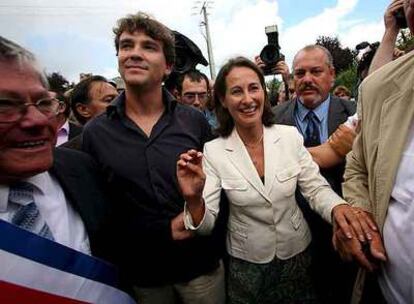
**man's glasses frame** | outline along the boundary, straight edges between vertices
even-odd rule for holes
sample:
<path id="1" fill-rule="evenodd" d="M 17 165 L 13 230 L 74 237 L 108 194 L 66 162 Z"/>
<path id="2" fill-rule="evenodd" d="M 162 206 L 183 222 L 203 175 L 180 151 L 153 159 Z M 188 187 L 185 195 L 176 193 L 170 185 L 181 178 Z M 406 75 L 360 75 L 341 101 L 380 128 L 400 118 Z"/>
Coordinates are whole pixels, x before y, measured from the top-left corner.
<path id="1" fill-rule="evenodd" d="M 39 99 L 35 102 L 24 102 L 16 99 L 8 98 L 4 98 L 0 97 L 0 123 L 13 123 L 18 121 L 26 114 L 28 106 L 34 106 L 37 110 L 50 119 L 65 111 L 66 107 L 65 103 L 55 98 L 48 97 Z"/>

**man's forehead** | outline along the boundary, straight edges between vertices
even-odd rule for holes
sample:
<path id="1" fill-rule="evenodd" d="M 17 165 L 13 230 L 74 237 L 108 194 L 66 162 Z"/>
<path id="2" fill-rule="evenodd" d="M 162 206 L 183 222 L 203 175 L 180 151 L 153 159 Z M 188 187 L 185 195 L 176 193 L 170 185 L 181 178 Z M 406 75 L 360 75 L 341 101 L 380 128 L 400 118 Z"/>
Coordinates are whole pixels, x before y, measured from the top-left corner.
<path id="1" fill-rule="evenodd" d="M 91 86 L 89 92 L 90 95 L 95 95 L 92 97 L 99 97 L 107 95 L 116 94 L 117 94 L 117 90 L 110 84 L 108 82 L 102 81 L 96 81 L 91 84 Z"/>
<path id="2" fill-rule="evenodd" d="M 0 96 L 4 98 L 4 97 L 16 99 L 25 99 L 29 97 L 32 99 L 42 98 L 48 96 L 48 90 L 44 86 L 37 71 L 29 65 L 13 63 L 0 62 Z"/>
<path id="3" fill-rule="evenodd" d="M 294 67 L 295 69 L 305 64 L 307 65 L 311 65 L 316 67 L 319 66 L 327 66 L 327 62 L 328 60 L 327 56 L 322 50 L 318 49 L 314 49 L 310 50 L 303 50 L 298 53 L 295 58 L 294 63 Z"/>
<path id="4" fill-rule="evenodd" d="M 185 76 L 183 83 L 183 88 L 186 87 L 187 89 L 191 87 L 196 87 L 200 88 L 202 86 L 207 92 L 208 88 L 208 85 L 205 80 L 206 79 L 194 80 L 193 80 L 187 76 Z"/>
<path id="5" fill-rule="evenodd" d="M 163 43 L 159 40 L 153 38 L 147 34 L 144 30 L 139 30 L 139 29 L 132 32 L 126 31 L 122 32 L 120 36 L 120 42 L 125 41 L 138 39 L 139 38 L 143 40 L 150 41 L 151 41 L 162 44 Z"/>

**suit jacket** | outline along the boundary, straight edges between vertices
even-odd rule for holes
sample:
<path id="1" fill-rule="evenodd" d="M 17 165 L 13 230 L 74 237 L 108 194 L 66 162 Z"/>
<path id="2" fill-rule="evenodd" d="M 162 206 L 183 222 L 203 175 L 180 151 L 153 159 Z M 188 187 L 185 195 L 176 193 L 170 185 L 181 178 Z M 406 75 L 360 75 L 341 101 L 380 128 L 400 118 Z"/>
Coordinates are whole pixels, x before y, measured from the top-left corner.
<path id="1" fill-rule="evenodd" d="M 61 147 L 63 147 L 80 151 L 82 151 L 82 134 L 79 134 L 70 140 L 62 144 Z"/>
<path id="2" fill-rule="evenodd" d="M 298 183 L 303 195 L 307 198 L 311 205 L 326 221 L 330 222 L 332 208 L 338 204 L 345 203 L 329 186 L 325 179 L 320 175 L 317 165 L 313 161 L 310 154 L 303 146 L 303 139 L 295 128 L 279 125 L 264 128 L 265 183 L 262 182 L 244 145 L 235 129 L 229 137 L 225 138 L 221 137 L 207 143 L 204 148 L 204 167 L 207 177 L 203 195 L 206 205 L 206 213 L 203 221 L 198 228 L 198 233 L 202 234 L 210 232 L 219 211 L 219 203 L 221 188 L 226 192 L 230 205 L 227 239 L 227 249 L 230 255 L 245 260 L 256 263 L 268 263 L 276 256 L 281 259 L 287 259 L 305 250 L 311 239 L 310 232 L 295 199 L 295 191 Z"/>
<path id="3" fill-rule="evenodd" d="M 343 188 L 346 199 L 351 203 L 373 213 L 375 219 L 382 231 L 385 220 L 389 203 L 401 157 L 414 116 L 413 89 L 414 72 L 412 68 L 414 64 L 414 53 L 410 53 L 378 70 L 367 78 L 361 86 L 359 96 L 359 117 L 361 121 L 361 130 L 356 139 L 352 150 L 348 157 Z M 365 272 L 360 270 L 354 290 L 353 303 L 359 303 L 364 285 Z"/>
<path id="4" fill-rule="evenodd" d="M 340 125 L 346 121 L 348 117 L 354 115 L 356 110 L 356 106 L 354 102 L 341 99 L 331 95 L 328 113 L 328 135 L 330 136 Z M 287 125 L 296 126 L 294 114 L 296 105 L 299 101 L 296 98 L 295 100 L 279 105 L 273 108 L 276 120 L 276 123 Z M 321 170 L 322 175 L 326 178 L 334 190 L 340 195 L 342 194 L 341 185 L 343 180 L 344 164 L 340 164 L 332 168 Z"/>
<path id="5" fill-rule="evenodd" d="M 69 128 L 68 141 L 72 140 L 74 138 L 82 133 L 83 129 L 84 128 L 73 123 L 69 122 Z"/>
<path id="6" fill-rule="evenodd" d="M 109 250 L 111 247 L 111 234 L 108 230 L 109 227 L 110 205 L 106 197 L 103 192 L 104 187 L 101 182 L 100 172 L 90 156 L 82 152 L 59 147 L 55 149 L 53 166 L 49 172 L 56 177 L 60 184 L 67 198 L 73 207 L 79 214 L 85 226 L 90 242 L 92 254 L 102 258 L 111 259 L 111 255 Z"/>

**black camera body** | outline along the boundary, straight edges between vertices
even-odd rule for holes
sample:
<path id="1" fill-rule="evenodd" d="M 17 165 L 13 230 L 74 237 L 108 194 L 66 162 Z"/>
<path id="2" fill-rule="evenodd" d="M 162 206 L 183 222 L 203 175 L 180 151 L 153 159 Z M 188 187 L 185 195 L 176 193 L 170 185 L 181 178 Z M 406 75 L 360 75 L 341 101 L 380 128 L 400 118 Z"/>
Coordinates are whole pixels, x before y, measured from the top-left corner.
<path id="1" fill-rule="evenodd" d="M 274 74 L 270 71 L 276 64 L 278 62 L 282 60 L 284 56 L 280 53 L 280 47 L 278 38 L 278 30 L 277 25 L 274 25 L 265 27 L 265 32 L 268 38 L 268 43 L 262 50 L 260 54 L 260 58 L 265 64 L 263 71 L 264 75 L 269 75 Z"/>

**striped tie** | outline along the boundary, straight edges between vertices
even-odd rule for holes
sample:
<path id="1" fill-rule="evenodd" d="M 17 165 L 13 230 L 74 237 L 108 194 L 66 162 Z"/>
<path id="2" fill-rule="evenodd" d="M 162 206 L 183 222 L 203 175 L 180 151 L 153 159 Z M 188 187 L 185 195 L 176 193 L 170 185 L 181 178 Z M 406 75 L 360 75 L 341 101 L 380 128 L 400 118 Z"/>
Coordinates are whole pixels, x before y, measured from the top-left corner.
<path id="1" fill-rule="evenodd" d="M 53 235 L 49 227 L 45 221 L 42 217 L 34 201 L 33 191 L 33 187 L 31 184 L 24 182 L 19 182 L 19 183 L 12 185 L 9 190 L 9 196 L 8 200 L 11 207 L 15 209 L 15 212 L 12 214 L 10 222 L 15 225 L 21 228 L 32 232 L 49 239 L 54 240 Z"/>

